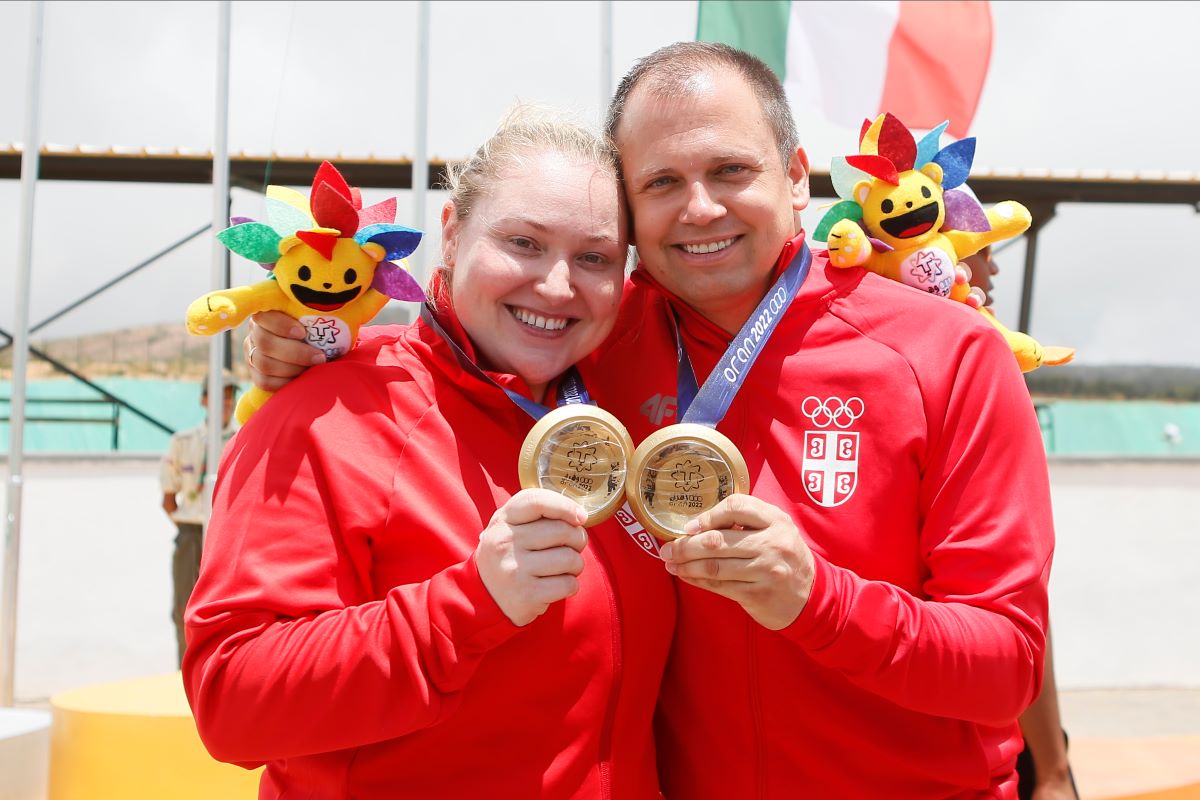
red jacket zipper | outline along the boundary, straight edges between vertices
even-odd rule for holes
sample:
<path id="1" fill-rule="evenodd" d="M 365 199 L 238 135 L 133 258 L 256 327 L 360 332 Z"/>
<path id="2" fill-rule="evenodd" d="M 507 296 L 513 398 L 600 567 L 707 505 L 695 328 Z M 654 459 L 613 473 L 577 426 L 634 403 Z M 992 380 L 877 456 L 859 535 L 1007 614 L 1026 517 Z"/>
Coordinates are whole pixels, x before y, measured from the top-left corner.
<path id="1" fill-rule="evenodd" d="M 763 726 L 762 703 L 757 662 L 756 622 L 747 615 L 747 647 L 748 669 L 747 674 L 750 692 L 750 703 L 753 734 L 753 753 L 755 768 L 755 793 L 758 798 L 766 798 L 766 773 L 767 769 L 763 749 Z"/>
<path id="2" fill-rule="evenodd" d="M 611 645 L 613 676 L 610 697 L 600 739 L 599 764 L 602 798 L 612 798 L 612 785 L 611 766 L 613 729 L 622 680 L 621 635 L 621 610 L 614 586 L 615 580 L 614 571 L 602 546 L 598 544 L 597 538 L 592 540 L 597 562 L 605 572 L 606 579 L 604 583 L 609 600 L 612 637 Z"/>

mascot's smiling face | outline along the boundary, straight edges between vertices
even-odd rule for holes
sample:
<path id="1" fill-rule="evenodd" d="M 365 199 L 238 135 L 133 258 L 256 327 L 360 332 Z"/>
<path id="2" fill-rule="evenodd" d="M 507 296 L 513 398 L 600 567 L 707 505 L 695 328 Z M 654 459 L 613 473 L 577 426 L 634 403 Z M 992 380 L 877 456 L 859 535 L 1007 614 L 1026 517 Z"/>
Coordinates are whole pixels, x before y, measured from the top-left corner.
<path id="1" fill-rule="evenodd" d="M 858 182 L 854 188 L 854 197 L 863 208 L 863 222 L 871 234 L 897 249 L 906 249 L 920 245 L 923 239 L 939 232 L 946 218 L 941 184 L 942 170 L 937 164 L 929 163 L 920 170 L 908 170 L 899 175 L 898 185 L 876 179 Z"/>
<path id="2" fill-rule="evenodd" d="M 297 237 L 288 237 L 280 243 L 281 256 L 274 266 L 273 272 L 280 288 L 290 298 L 311 309 L 326 313 L 335 311 L 359 298 L 370 288 L 378 261 L 382 260 L 383 248 L 373 244 L 360 245 L 353 239 L 328 236 L 326 241 L 314 240 L 315 247 Z"/>

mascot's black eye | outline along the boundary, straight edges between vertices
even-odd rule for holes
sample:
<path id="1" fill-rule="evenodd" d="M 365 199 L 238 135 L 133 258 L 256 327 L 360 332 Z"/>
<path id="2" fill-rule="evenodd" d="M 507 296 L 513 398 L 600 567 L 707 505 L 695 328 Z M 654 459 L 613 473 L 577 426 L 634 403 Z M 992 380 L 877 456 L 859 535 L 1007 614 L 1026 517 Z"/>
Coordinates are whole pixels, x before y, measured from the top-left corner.
<path id="1" fill-rule="evenodd" d="M 887 214 L 892 212 L 894 207 L 893 202 L 889 199 L 884 199 L 881 204 L 881 209 L 883 213 Z"/>
<path id="2" fill-rule="evenodd" d="M 302 265 L 298 271 L 298 275 L 299 279 L 305 282 L 310 280 L 312 274 L 310 268 L 306 265 Z"/>
<path id="3" fill-rule="evenodd" d="M 347 269 L 344 276 L 344 282 L 348 284 L 352 284 L 356 282 L 357 278 L 357 272 L 353 269 Z"/>
<path id="4" fill-rule="evenodd" d="M 929 188 L 925 186 L 922 186 L 921 189 L 923 197 L 927 198 L 931 198 L 931 192 Z"/>

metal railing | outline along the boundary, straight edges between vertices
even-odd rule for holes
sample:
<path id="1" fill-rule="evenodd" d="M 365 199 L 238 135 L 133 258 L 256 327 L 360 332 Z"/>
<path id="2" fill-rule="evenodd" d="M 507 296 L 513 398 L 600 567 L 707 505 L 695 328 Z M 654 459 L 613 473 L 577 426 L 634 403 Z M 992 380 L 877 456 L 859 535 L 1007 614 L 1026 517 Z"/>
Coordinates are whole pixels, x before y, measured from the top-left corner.
<path id="1" fill-rule="evenodd" d="M 108 406 L 108 416 L 51 416 L 39 413 L 27 413 L 23 420 L 27 423 L 52 423 L 103 424 L 111 427 L 111 448 L 115 453 L 119 448 L 119 438 L 121 401 L 109 398 L 30 398 L 26 401 L 30 407 L 46 404 L 54 406 Z M 11 421 L 9 415 L 0 416 L 0 423 L 7 423 Z M 6 404 L 12 401 L 10 397 L 0 397 L 0 404 Z"/>

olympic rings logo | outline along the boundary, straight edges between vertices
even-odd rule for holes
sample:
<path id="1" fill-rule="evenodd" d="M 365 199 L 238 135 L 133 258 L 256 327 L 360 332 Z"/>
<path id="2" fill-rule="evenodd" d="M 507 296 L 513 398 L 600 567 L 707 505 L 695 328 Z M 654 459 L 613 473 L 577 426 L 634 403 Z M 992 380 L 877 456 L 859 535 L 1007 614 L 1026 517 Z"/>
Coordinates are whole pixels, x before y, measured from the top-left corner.
<path id="1" fill-rule="evenodd" d="M 845 401 L 833 396 L 823 400 L 815 396 L 809 396 L 801 403 L 801 412 L 817 426 L 822 428 L 833 425 L 840 429 L 846 429 L 864 414 L 865 408 L 864 402 L 859 397 L 852 397 Z"/>

